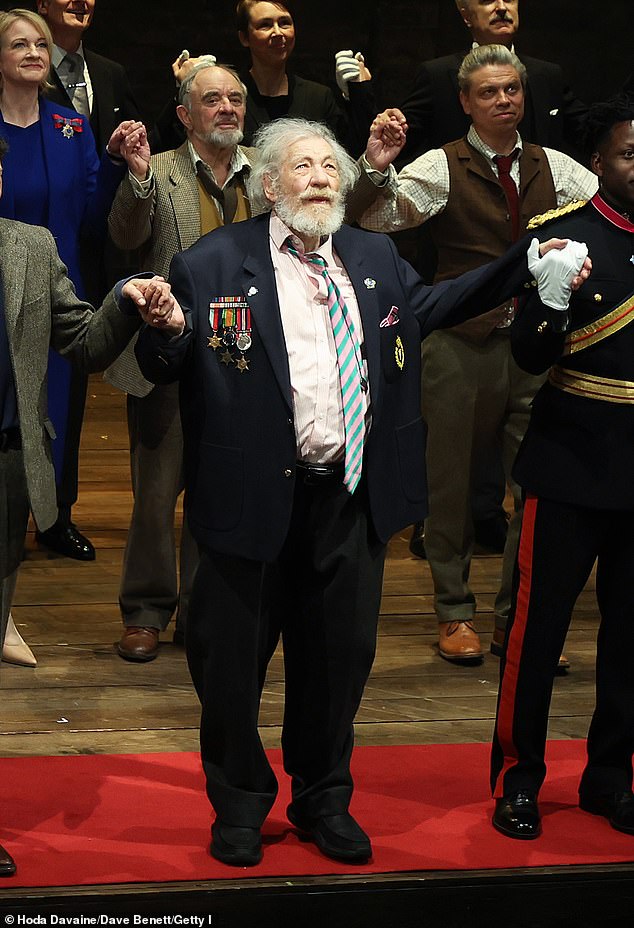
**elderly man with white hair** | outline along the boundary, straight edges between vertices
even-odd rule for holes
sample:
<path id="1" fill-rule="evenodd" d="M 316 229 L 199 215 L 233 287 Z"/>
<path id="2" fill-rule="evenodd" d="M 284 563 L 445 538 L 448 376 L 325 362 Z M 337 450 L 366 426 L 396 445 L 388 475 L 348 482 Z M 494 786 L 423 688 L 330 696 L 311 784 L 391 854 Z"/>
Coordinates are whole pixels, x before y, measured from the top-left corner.
<path id="1" fill-rule="evenodd" d="M 387 237 L 342 226 L 345 197 L 356 176 L 356 167 L 325 125 L 284 118 L 260 129 L 248 190 L 252 209 L 266 211 L 252 220 L 221 228 L 173 259 L 170 278 L 188 323 L 170 337 L 145 326 L 135 349 L 144 376 L 160 384 L 180 380 L 187 518 L 201 553 L 189 610 L 186 646 L 191 673 L 202 704 L 201 749 L 209 799 L 215 811 L 210 852 L 233 866 L 258 864 L 262 854 L 261 828 L 275 800 L 278 785 L 258 735 L 258 711 L 267 665 L 281 635 L 283 641 L 286 690 L 282 742 L 285 769 L 292 781 L 288 819 L 330 858 L 363 862 L 371 857 L 371 841 L 348 811 L 354 787 L 350 772 L 354 719 L 373 660 L 386 544 L 392 534 L 426 513 L 426 485 L 419 463 L 424 458 L 425 428 L 420 415 L 420 341 L 437 326 L 454 324 L 521 289 L 529 277 L 525 242 L 491 265 L 431 288 L 424 285 Z M 377 159 L 391 160 L 395 149 L 376 128 L 372 141 Z M 536 271 L 550 263 L 555 251 L 539 259 L 534 245 Z"/>

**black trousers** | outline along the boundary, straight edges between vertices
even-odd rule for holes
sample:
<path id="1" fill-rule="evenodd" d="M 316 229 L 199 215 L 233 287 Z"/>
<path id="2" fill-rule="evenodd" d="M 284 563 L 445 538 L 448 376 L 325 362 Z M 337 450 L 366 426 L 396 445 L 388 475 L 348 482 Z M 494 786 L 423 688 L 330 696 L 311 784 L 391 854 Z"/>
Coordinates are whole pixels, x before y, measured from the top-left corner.
<path id="1" fill-rule="evenodd" d="M 87 375 L 72 367 L 67 409 L 66 437 L 64 447 L 62 470 L 57 480 L 57 501 L 61 521 L 66 522 L 70 521 L 70 510 L 77 500 L 78 492 L 78 476 L 80 443 L 87 393 L 88 380 Z"/>
<path id="2" fill-rule="evenodd" d="M 376 538 L 368 517 L 368 504 L 363 480 L 352 497 L 337 480 L 306 484 L 298 475 L 290 530 L 279 558 L 271 564 L 218 554 L 202 547 L 200 564 L 194 582 L 188 619 L 187 652 L 191 674 L 202 704 L 201 749 L 209 799 L 218 816 L 230 824 L 259 828 L 273 804 L 278 787 L 258 734 L 258 712 L 267 665 L 282 634 L 285 672 L 285 702 L 282 742 L 285 769 L 292 779 L 292 802 L 297 813 L 316 816 L 347 811 L 353 787 L 349 766 L 353 743 L 353 722 L 374 657 L 385 548 Z"/>
<path id="3" fill-rule="evenodd" d="M 597 645 L 596 704 L 587 740 L 588 761 L 580 783 L 580 793 L 596 795 L 631 789 L 634 742 L 634 536 L 631 511 L 601 511 L 530 497 L 526 501 L 516 571 L 511 616 L 502 663 L 498 706 L 492 752 L 491 781 L 494 796 L 507 795 L 519 789 L 540 790 L 546 771 L 544 757 L 548 717 L 554 675 L 575 603 L 597 560 L 596 590 L 601 619 Z"/>

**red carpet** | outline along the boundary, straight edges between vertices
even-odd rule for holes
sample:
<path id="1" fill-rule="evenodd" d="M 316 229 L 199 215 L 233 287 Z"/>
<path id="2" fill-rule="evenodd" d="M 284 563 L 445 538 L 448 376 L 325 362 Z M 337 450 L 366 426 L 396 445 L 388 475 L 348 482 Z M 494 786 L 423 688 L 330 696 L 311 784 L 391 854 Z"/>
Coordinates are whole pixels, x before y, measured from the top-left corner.
<path id="1" fill-rule="evenodd" d="M 487 794 L 488 745 L 478 744 L 357 748 L 354 755 L 355 795 L 352 810 L 373 839 L 374 859 L 365 866 L 349 867 L 326 860 L 311 843 L 301 842 L 284 817 L 289 788 L 276 750 L 270 755 L 281 785 L 280 796 L 265 826 L 264 862 L 248 871 L 249 876 L 263 876 L 447 869 L 488 869 L 634 861 L 634 838 L 613 831 L 604 819 L 581 812 L 576 806 L 576 790 L 584 759 L 583 742 L 562 741 L 549 744 L 549 775 L 541 796 L 544 836 L 533 842 L 521 842 L 499 836 L 490 826 L 492 803 Z M 206 800 L 198 755 L 188 753 L 167 754 L 63 756 L 3 759 L 2 802 L 0 806 L 1 841 L 18 861 L 18 875 L 2 881 L 2 887 L 205 880 L 246 876 L 247 870 L 227 867 L 213 860 L 207 852 L 211 814 Z"/>

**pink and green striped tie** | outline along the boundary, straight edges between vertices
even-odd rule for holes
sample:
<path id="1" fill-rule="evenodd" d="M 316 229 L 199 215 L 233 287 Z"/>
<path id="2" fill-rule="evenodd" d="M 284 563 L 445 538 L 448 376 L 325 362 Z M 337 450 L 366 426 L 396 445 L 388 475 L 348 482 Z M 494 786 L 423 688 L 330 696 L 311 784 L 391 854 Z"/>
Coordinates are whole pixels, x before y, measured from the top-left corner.
<path id="1" fill-rule="evenodd" d="M 302 254 L 291 245 L 287 244 L 288 251 L 304 263 L 318 268 L 326 283 L 328 308 L 335 342 L 343 409 L 345 440 L 344 484 L 350 493 L 354 492 L 361 478 L 365 432 L 365 406 L 363 393 L 367 392 L 368 384 L 363 372 L 363 364 L 360 345 L 351 316 L 339 289 L 329 274 L 325 258 L 315 253 Z"/>

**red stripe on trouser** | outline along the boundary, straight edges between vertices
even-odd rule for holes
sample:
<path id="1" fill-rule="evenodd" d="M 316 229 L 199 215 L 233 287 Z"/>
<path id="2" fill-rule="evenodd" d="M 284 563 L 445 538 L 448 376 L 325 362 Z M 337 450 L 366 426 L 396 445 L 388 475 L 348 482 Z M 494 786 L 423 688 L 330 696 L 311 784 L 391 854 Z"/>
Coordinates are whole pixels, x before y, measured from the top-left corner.
<path id="1" fill-rule="evenodd" d="M 514 712 L 522 650 L 530 603 L 531 594 L 535 523 L 538 498 L 529 495 L 526 499 L 523 512 L 521 533 L 518 551 L 519 583 L 517 594 L 514 620 L 508 638 L 505 666 L 501 683 L 496 726 L 497 737 L 504 761 L 495 783 L 494 798 L 500 798 L 504 793 L 504 779 L 506 772 L 517 763 L 517 751 L 513 738 Z"/>

